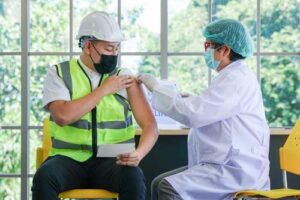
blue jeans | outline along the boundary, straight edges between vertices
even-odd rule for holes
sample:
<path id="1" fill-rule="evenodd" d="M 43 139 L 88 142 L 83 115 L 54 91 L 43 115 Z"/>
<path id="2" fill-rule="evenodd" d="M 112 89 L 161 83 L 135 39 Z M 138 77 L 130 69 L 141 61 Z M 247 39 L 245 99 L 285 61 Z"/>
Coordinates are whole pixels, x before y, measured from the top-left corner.
<path id="1" fill-rule="evenodd" d="M 117 165 L 115 158 L 104 158 L 92 157 L 88 160 L 84 162 L 79 162 L 64 156 L 55 156 L 53 157 L 49 157 L 41 166 L 37 171 L 33 178 L 32 195 L 32 200 L 58 200 L 58 194 L 61 192 L 72 189 L 79 189 L 88 188 L 92 189 L 97 188 L 106 189 L 114 192 L 118 192 L 120 200 L 145 200 L 145 179 L 142 170 L 138 167 L 133 167 Z"/>

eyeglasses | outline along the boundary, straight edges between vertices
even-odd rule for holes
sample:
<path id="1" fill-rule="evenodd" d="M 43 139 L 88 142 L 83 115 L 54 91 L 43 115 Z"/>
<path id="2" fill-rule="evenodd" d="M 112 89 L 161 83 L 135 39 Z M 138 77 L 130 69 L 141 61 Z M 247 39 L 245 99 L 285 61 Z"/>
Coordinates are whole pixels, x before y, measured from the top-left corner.
<path id="1" fill-rule="evenodd" d="M 223 47 L 224 45 L 216 43 L 206 41 L 205 43 L 204 41 L 204 47 L 205 51 L 209 48 L 213 49 L 217 49 Z"/>
<path id="2" fill-rule="evenodd" d="M 205 51 L 212 46 L 213 46 L 215 45 L 211 42 L 204 42 L 204 47 Z"/>

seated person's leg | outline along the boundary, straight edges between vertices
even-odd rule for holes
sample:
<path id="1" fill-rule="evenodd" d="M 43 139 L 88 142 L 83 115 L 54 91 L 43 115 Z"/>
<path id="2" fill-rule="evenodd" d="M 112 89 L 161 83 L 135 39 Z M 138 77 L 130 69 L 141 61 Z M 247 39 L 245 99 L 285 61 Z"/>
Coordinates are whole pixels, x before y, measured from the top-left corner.
<path id="1" fill-rule="evenodd" d="M 119 194 L 119 200 L 141 200 L 145 199 L 145 189 L 146 191 L 145 183 L 145 179 L 142 171 L 139 167 L 135 167 L 123 166 L 116 164 L 116 158 L 95 158 L 93 165 L 94 166 L 90 166 L 90 181 L 91 187 L 96 188 L 101 188 L 120 193 Z"/>
<path id="2" fill-rule="evenodd" d="M 161 184 L 163 180 L 165 180 L 164 178 L 183 171 L 187 169 L 187 166 L 182 167 L 162 174 L 161 174 L 154 179 L 151 184 L 151 199 L 154 200 L 158 200 L 160 187 L 162 186 L 166 186 L 166 184 Z M 165 189 L 164 191 L 166 191 Z"/>
<path id="3" fill-rule="evenodd" d="M 84 170 L 81 166 L 80 163 L 69 158 L 64 156 L 55 156 L 47 159 L 36 172 L 33 179 L 32 194 L 32 200 L 58 200 L 58 194 L 63 191 L 76 188 L 83 188 L 87 186 L 87 176 Z"/>
<path id="4" fill-rule="evenodd" d="M 181 197 L 168 181 L 166 179 L 162 179 L 158 186 L 158 199 L 161 200 L 184 200 Z"/>

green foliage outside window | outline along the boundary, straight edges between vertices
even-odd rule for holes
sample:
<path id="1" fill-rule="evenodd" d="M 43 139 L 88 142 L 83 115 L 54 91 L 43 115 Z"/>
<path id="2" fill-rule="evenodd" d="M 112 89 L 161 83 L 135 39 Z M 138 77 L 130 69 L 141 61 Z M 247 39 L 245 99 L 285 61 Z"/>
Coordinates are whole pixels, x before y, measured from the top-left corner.
<path id="1" fill-rule="evenodd" d="M 261 55 L 260 81 L 264 100 L 266 114 L 270 126 L 292 126 L 300 114 L 300 56 L 280 55 Z M 261 4 L 261 35 L 260 39 L 262 52 L 292 53 L 300 51 L 300 42 L 299 38 L 300 32 L 300 0 L 283 1 L 279 0 L 268 1 L 264 0 Z M 39 52 L 69 52 L 69 22 L 68 15 L 69 1 L 57 1 L 31 0 L 30 43 L 30 51 Z M 207 4 L 202 4 L 197 1 L 189 0 L 183 9 L 178 10 L 169 18 L 168 31 L 168 47 L 170 52 L 203 52 L 203 40 L 202 33 L 203 27 L 208 23 Z M 0 55 L 0 125 L 20 125 L 21 121 L 21 55 Z M 196 94 L 200 93 L 208 86 L 208 71 L 202 56 L 168 56 L 168 63 L 169 79 L 176 81 L 179 86 L 180 90 Z M 69 59 L 69 56 L 30 56 L 30 125 L 42 125 L 42 119 L 48 114 L 42 110 L 42 92 L 44 76 L 48 67 L 58 62 Z M 244 23 L 250 31 L 255 43 L 258 39 L 256 35 L 256 0 L 215 0 L 213 4 L 213 19 L 226 18 L 232 18 L 237 19 Z M 122 17 L 121 24 L 126 36 L 134 41 L 138 41 L 137 50 L 148 52 L 159 52 L 160 44 L 160 36 L 142 24 L 136 24 L 144 10 L 141 6 L 137 6 L 131 10 L 126 10 L 127 14 Z M 21 48 L 20 23 L 20 16 L 12 14 L 15 8 L 11 6 L 5 0 L 0 2 L 0 52 L 20 52 Z M 0 173 L 20 173 L 20 131 L 0 130 Z M 159 71 L 160 64 L 158 56 L 138 56 L 134 59 L 126 55 L 121 58 L 121 67 L 134 68 L 133 72 L 145 72 L 160 76 Z M 74 0 L 74 36 L 75 37 L 80 19 L 83 15 L 97 8 L 117 12 L 116 7 L 112 1 L 83 2 L 81 7 L 79 0 Z M 0 199 L 20 199 L 20 182 L 18 178 L 0 178 Z M 31 173 L 34 173 L 35 157 L 35 148 L 40 145 L 41 130 L 30 131 L 30 163 Z M 256 61 L 252 59 L 248 61 L 250 69 L 256 69 Z M 183 1 L 169 1 L 170 14 L 176 2 L 183 3 Z M 132 44 L 125 44 L 129 52 Z M 129 59 L 135 60 L 135 64 L 130 65 Z M 74 47 L 75 51 L 78 42 L 74 40 Z"/>

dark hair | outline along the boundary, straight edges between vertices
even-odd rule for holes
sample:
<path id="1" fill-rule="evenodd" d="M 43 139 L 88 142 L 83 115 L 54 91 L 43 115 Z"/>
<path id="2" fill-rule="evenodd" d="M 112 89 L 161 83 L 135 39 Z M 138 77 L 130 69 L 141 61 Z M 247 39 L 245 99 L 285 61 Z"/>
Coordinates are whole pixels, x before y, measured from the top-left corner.
<path id="1" fill-rule="evenodd" d="M 244 59 L 246 58 L 241 55 L 237 53 L 231 49 L 229 56 L 230 61 L 235 61 L 240 59 Z M 223 46 L 225 44 L 217 43 L 213 42 L 214 48 L 216 49 Z"/>
<path id="2" fill-rule="evenodd" d="M 91 36 L 82 36 L 79 40 L 79 44 L 78 42 L 79 47 L 83 49 L 84 45 L 84 44 L 87 40 L 96 41 L 97 39 L 95 37 Z M 93 44 L 95 44 L 94 42 Z"/>
<path id="3" fill-rule="evenodd" d="M 231 61 L 235 61 L 240 59 L 244 59 L 246 58 L 241 55 L 237 53 L 231 49 L 231 51 L 229 57 Z"/>

